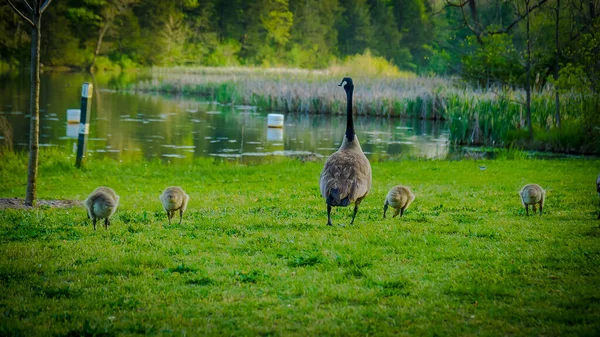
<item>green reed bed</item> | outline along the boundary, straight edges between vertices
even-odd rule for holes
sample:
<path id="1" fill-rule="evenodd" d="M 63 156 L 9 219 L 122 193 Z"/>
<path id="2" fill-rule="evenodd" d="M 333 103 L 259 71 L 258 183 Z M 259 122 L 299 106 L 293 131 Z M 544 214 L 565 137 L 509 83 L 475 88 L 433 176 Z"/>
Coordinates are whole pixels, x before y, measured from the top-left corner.
<path id="1" fill-rule="evenodd" d="M 525 95 L 523 91 L 505 90 L 494 90 L 484 91 L 470 88 L 454 80 L 439 78 L 420 78 L 398 75 L 389 77 L 355 76 L 354 109 L 357 114 L 363 115 L 450 120 L 451 140 L 456 144 L 490 145 L 503 146 L 511 144 L 532 149 L 566 152 L 591 153 L 600 153 L 600 116 L 598 112 L 598 96 L 567 93 L 561 95 L 561 115 L 563 126 L 562 131 L 555 130 L 555 103 L 553 93 L 549 91 L 534 93 L 532 101 L 532 122 L 536 131 L 534 141 L 528 141 L 526 130 Z M 345 114 L 346 100 L 344 92 L 337 86 L 343 76 L 341 72 L 275 69 L 233 68 L 169 68 L 165 69 L 154 69 L 153 80 L 139 82 L 133 89 L 144 92 L 163 92 L 202 96 L 223 104 L 252 105 L 264 111 L 299 112 L 315 114 Z"/>
<path id="2" fill-rule="evenodd" d="M 0 210 L 0 335 L 51 336 L 222 335 L 251 336 L 363 335 L 596 336 L 600 330 L 600 303 L 597 290 L 600 283 L 600 230 L 594 181 L 600 166 L 600 160 L 409 161 L 373 163 L 373 188 L 362 204 L 353 227 L 327 227 L 325 205 L 319 194 L 318 179 L 323 163 L 278 159 L 268 164 L 245 166 L 204 159 L 186 165 L 167 165 L 157 162 L 90 160 L 82 170 L 74 169 L 72 160 L 57 152 L 41 151 L 38 196 L 44 199 L 82 199 L 99 184 L 113 187 L 122 199 L 108 231 L 101 228 L 94 232 L 82 206 L 68 209 Z M 13 197 L 24 193 L 26 156 L 2 154 L 0 197 Z M 182 224 L 169 225 L 157 197 L 166 186 L 180 185 L 192 196 Z M 382 219 L 384 195 L 398 182 L 411 186 L 417 198 L 401 219 Z M 533 181 L 549 191 L 543 216 L 525 216 L 516 191 Z M 349 223 L 352 209 L 334 209 L 334 224 Z"/>

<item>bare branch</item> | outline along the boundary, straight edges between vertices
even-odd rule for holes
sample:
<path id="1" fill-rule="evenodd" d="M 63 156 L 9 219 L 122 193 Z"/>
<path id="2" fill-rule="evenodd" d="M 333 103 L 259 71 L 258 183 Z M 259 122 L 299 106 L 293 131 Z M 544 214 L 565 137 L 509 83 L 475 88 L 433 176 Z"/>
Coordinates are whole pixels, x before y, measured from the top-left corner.
<path id="1" fill-rule="evenodd" d="M 23 0 L 23 2 L 29 10 L 29 11 L 33 12 L 33 9 L 26 0 Z"/>
<path id="2" fill-rule="evenodd" d="M 521 14 L 519 14 L 518 18 L 515 20 L 509 25 L 504 29 L 495 31 L 488 32 L 488 34 L 492 35 L 499 34 L 508 33 L 511 29 L 528 15 L 535 9 L 541 7 L 541 4 L 542 5 L 548 1 L 546 0 L 540 0 L 537 4 L 529 8 L 525 13 Z"/>
<path id="3" fill-rule="evenodd" d="M 433 15 L 437 15 L 444 11 L 445 9 L 453 7 L 460 8 L 464 7 L 467 4 L 468 0 L 463 0 L 457 3 L 454 3 L 449 0 L 445 0 L 445 5 L 438 11 L 433 13 Z"/>
<path id="4" fill-rule="evenodd" d="M 447 8 L 460 8 L 463 19 L 463 23 L 476 37 L 479 43 L 484 44 L 481 38 L 482 34 L 481 27 L 477 17 L 476 6 L 473 0 L 461 0 L 458 2 L 453 2 L 449 0 L 445 0 L 445 6 L 441 10 L 433 14 L 436 15 L 440 13 Z M 469 22 L 465 13 L 464 7 L 468 5 L 471 10 L 471 16 L 476 26 L 472 26 Z"/>
<path id="5" fill-rule="evenodd" d="M 9 5 L 13 10 L 33 27 L 35 27 L 35 25 L 32 20 L 27 17 L 18 9 L 16 7 L 11 1 L 12 0 L 6 0 Z"/>
<path id="6" fill-rule="evenodd" d="M 52 1 L 53 0 L 46 0 L 42 5 L 40 10 L 40 14 L 41 14 L 45 11 Z"/>
<path id="7" fill-rule="evenodd" d="M 469 24 L 467 17 L 464 10 L 464 6 L 462 7 L 460 7 L 463 18 L 463 22 L 468 29 L 473 33 L 474 33 L 477 39 L 480 44 L 484 44 L 482 39 L 481 38 L 481 32 L 476 28 L 478 27 L 474 27 Z"/>

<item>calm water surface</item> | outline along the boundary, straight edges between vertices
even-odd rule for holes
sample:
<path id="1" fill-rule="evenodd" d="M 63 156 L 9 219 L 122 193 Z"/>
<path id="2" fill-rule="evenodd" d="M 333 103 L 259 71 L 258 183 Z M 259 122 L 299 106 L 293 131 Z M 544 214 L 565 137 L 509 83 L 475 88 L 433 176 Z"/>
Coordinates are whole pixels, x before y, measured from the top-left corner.
<path id="1" fill-rule="evenodd" d="M 267 128 L 267 113 L 250 106 L 225 105 L 206 101 L 199 97 L 156 95 L 118 91 L 113 89 L 125 86 L 136 78 L 109 77 L 92 79 L 89 74 L 71 73 L 44 73 L 41 79 L 40 122 L 40 142 L 42 146 L 59 148 L 67 152 L 74 152 L 77 140 L 78 125 L 67 123 L 67 109 L 79 109 L 81 84 L 87 81 L 96 83 L 92 99 L 92 107 L 87 156 L 120 159 L 161 159 L 167 161 L 184 161 L 199 157 L 214 157 L 229 160 L 257 161 L 274 156 L 320 157 L 329 155 L 338 149 L 345 131 L 345 116 L 286 114 L 283 129 Z M 439 122 L 358 116 L 354 121 L 363 150 L 372 158 L 376 157 L 380 160 L 403 157 L 446 158 L 449 148 L 449 130 L 447 124 Z M 0 77 L 0 117 L 8 127 L 0 127 L 0 144 L 18 149 L 27 149 L 29 122 L 29 83 L 27 75 Z M 340 96 L 346 95 L 340 88 Z"/>

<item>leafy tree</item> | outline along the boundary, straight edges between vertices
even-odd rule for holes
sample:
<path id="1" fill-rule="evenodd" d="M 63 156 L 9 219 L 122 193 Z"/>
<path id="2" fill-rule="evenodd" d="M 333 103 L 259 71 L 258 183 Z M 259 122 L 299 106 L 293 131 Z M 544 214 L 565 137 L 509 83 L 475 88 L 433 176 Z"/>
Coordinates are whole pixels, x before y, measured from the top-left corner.
<path id="1" fill-rule="evenodd" d="M 399 31 L 397 26 L 396 19 L 393 12 L 394 9 L 389 0 L 371 0 L 369 3 L 371 10 L 371 19 L 373 28 L 376 33 L 373 37 L 370 47 L 374 54 L 382 56 L 398 65 L 405 65 L 410 64 L 412 60 L 412 56 L 408 47 L 402 45 L 402 36 Z"/>
<path id="2" fill-rule="evenodd" d="M 114 27 L 115 20 L 121 15 L 125 14 L 130 7 L 136 4 L 139 0 L 83 0 L 68 8 L 67 15 L 74 23 L 80 27 L 89 27 L 90 24 L 98 29 L 95 45 L 93 52 L 93 56 L 88 67 L 89 69 L 93 69 L 97 58 L 101 51 L 102 43 L 107 32 Z M 84 29 L 80 31 L 86 33 L 89 29 Z"/>
<path id="3" fill-rule="evenodd" d="M 402 47 L 409 49 L 412 56 L 412 60 L 399 63 L 400 66 L 414 70 L 426 64 L 426 58 L 429 54 L 427 46 L 433 39 L 433 28 L 429 16 L 431 9 L 425 0 L 392 0 L 393 13 L 397 21 L 397 27 L 402 36 L 400 43 Z"/>
<path id="4" fill-rule="evenodd" d="M 290 38 L 290 30 L 293 24 L 293 15 L 289 10 L 289 4 L 287 0 L 261 0 L 250 3 L 245 12 L 244 27 L 245 33 L 242 38 L 242 47 L 241 52 L 242 56 L 255 63 L 262 64 L 276 64 L 278 59 L 282 57 L 286 45 Z"/>
<path id="5" fill-rule="evenodd" d="M 487 89 L 493 85 L 498 86 L 510 85 L 516 83 L 522 76 L 524 71 L 520 64 L 520 56 L 512 42 L 512 38 L 507 34 L 498 34 L 485 36 L 481 38 L 482 44 L 478 43 L 475 36 L 471 36 L 466 39 L 465 44 L 468 48 L 462 59 L 463 67 L 463 78 Z"/>
<path id="6" fill-rule="evenodd" d="M 338 31 L 338 47 L 341 55 L 350 55 L 361 54 L 367 49 L 371 47 L 375 32 L 371 23 L 370 10 L 366 0 L 340 0 L 340 4 L 343 10 L 336 27 Z"/>
<path id="7" fill-rule="evenodd" d="M 292 65 L 306 68 L 319 68 L 326 67 L 329 63 L 331 56 L 336 52 L 337 40 L 337 31 L 334 25 L 341 11 L 337 0 L 308 0 L 304 1 L 294 1 L 290 3 L 290 10 L 294 17 L 294 23 L 290 31 L 291 35 L 290 40 L 292 46 L 290 53 L 290 62 Z"/>
<path id="8" fill-rule="evenodd" d="M 4 56 L 0 60 L 1 61 L 5 61 L 7 65 L 17 66 L 21 66 L 21 61 L 29 57 L 30 49 L 28 47 L 30 44 L 30 38 L 26 31 L 27 23 L 21 19 L 17 13 L 13 11 L 7 2 L 0 2 L 0 55 Z"/>

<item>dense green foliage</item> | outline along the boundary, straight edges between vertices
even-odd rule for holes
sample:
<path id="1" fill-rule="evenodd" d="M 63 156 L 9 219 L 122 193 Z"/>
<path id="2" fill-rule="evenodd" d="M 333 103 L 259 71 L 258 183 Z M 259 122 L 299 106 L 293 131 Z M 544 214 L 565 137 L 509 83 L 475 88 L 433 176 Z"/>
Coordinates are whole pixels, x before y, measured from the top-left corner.
<path id="1" fill-rule="evenodd" d="M 215 66 L 250 65 L 325 68 L 334 60 L 370 51 L 373 55 L 383 57 L 402 69 L 420 73 L 459 74 L 481 86 L 504 85 L 522 85 L 524 81 L 527 36 L 524 22 L 530 20 L 532 47 L 532 66 L 535 73 L 537 87 L 541 87 L 554 73 L 557 66 L 563 68 L 565 80 L 574 73 L 579 74 L 579 83 L 598 91 L 600 67 L 596 61 L 600 46 L 598 35 L 600 3 L 594 0 L 559 1 L 555 0 L 524 1 L 510 0 L 477 1 L 473 0 L 265 0 L 251 1 L 209 0 L 205 1 L 189 0 L 166 1 L 148 0 L 69 0 L 55 2 L 48 9 L 43 25 L 42 61 L 45 65 L 87 68 L 94 63 L 97 69 L 130 68 L 136 66 L 206 65 Z M 25 65 L 29 50 L 28 28 L 3 0 L 0 4 L 0 63 Z"/>
<path id="2" fill-rule="evenodd" d="M 104 336 L 143 335 L 434 335 L 565 335 L 594 336 L 600 331 L 600 309 L 596 285 L 600 284 L 600 230 L 596 219 L 598 198 L 593 187 L 600 163 L 596 160 L 507 160 L 508 152 L 495 161 L 431 161 L 373 162 L 373 190 L 361 205 L 354 227 L 326 227 L 326 209 L 318 189 L 318 177 L 324 163 L 275 160 L 267 165 L 245 166 L 204 159 L 180 166 L 149 162 L 89 161 L 83 170 L 74 169 L 73 158 L 42 150 L 40 163 L 39 198 L 82 199 L 99 184 L 113 187 L 122 198 L 110 229 L 93 231 L 82 207 L 67 209 L 0 210 L 0 335 Z M 169 226 L 157 196 L 167 185 L 182 185 L 192 198 L 182 224 Z M 26 156 L 5 153 L 0 170 L 0 197 L 22 193 Z M 411 187 L 417 198 L 402 218 L 382 219 L 383 199 L 389 189 L 400 182 Z M 549 192 L 543 216 L 526 216 L 516 193 L 524 184 L 536 182 Z M 334 224 L 349 222 L 352 209 L 342 208 L 333 210 Z"/>

